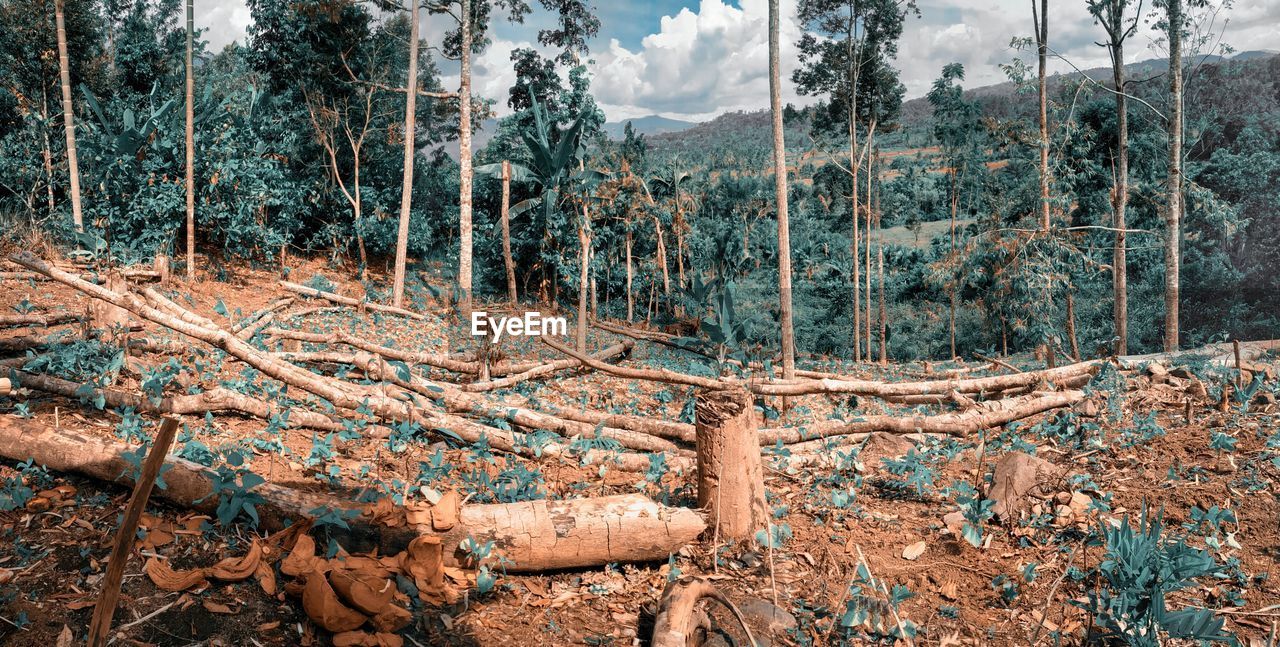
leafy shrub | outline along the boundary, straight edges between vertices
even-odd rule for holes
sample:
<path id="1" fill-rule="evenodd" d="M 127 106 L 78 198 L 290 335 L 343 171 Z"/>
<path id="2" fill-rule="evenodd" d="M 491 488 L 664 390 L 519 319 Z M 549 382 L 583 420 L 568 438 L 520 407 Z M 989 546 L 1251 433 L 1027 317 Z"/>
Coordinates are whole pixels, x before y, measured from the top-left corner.
<path id="1" fill-rule="evenodd" d="M 1152 518 L 1145 506 L 1138 527 L 1134 528 L 1128 519 L 1118 525 L 1103 523 L 1099 531 L 1105 544 L 1105 558 L 1096 570 L 1101 584 L 1089 593 L 1087 603 L 1073 603 L 1088 609 L 1093 615 L 1101 637 L 1137 647 L 1156 647 L 1163 644 L 1163 636 L 1208 642 L 1230 642 L 1233 638 L 1223 630 L 1224 622 L 1210 609 L 1189 607 L 1170 611 L 1165 601 L 1170 594 L 1196 585 L 1196 578 L 1217 575 L 1219 566 L 1208 552 L 1188 546 L 1183 538 L 1166 535 L 1161 513 Z"/>

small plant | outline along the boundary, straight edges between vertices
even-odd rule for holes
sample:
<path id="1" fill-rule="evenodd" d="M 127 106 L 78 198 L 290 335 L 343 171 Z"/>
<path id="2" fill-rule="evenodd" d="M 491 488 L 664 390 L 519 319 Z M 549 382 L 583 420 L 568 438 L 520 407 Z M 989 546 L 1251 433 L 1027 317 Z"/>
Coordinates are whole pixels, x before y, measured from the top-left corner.
<path id="1" fill-rule="evenodd" d="M 1166 536 L 1161 513 L 1152 518 L 1145 505 L 1137 528 L 1127 519 L 1117 526 L 1103 523 L 1099 530 L 1107 553 L 1096 571 L 1102 584 L 1090 592 L 1087 602 L 1072 603 L 1087 609 L 1093 616 L 1102 638 L 1119 641 L 1137 647 L 1156 647 L 1163 644 L 1166 637 L 1208 642 L 1232 642 L 1232 637 L 1223 630 L 1224 622 L 1212 609 L 1189 607 L 1174 610 L 1168 609 L 1166 601 L 1170 594 L 1195 586 L 1197 578 L 1218 575 L 1219 566 L 1208 552 L 1190 547 L 1183 538 Z"/>
<path id="2" fill-rule="evenodd" d="M 233 450 L 226 454 L 225 464 L 216 468 L 211 476 L 212 485 L 210 496 L 218 497 L 218 504 L 215 515 L 221 525 L 228 526 L 242 514 L 248 517 L 252 527 L 256 528 L 259 522 L 256 506 L 265 503 L 265 499 L 252 490 L 265 483 L 265 479 L 249 470 L 244 464 L 244 456 L 238 451 Z"/>

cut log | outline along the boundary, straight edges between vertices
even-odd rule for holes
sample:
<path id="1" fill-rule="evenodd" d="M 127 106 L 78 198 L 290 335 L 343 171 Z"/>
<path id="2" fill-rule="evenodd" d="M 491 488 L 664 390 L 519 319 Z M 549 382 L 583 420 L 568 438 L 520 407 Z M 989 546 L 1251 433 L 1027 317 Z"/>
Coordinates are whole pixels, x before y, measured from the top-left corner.
<path id="1" fill-rule="evenodd" d="M 102 339 L 105 343 L 123 346 L 127 345 L 129 325 L 129 316 L 128 311 L 121 307 L 107 302 L 95 300 L 90 302 L 89 308 L 90 318 L 90 326 L 94 329 L 101 331 Z M 104 284 L 105 289 L 117 292 L 128 291 L 128 285 L 124 275 L 118 271 L 111 271 L 105 275 Z"/>
<path id="2" fill-rule="evenodd" d="M 69 313 L 55 313 L 46 315 L 10 315 L 0 316 L 0 328 L 29 326 L 48 327 L 81 321 L 85 318 L 80 315 Z"/>
<path id="3" fill-rule="evenodd" d="M 1235 343 L 1223 342 L 1198 348 L 1171 352 L 1124 356 L 1116 359 L 1122 368 L 1133 370 L 1154 362 L 1158 362 L 1167 364 L 1178 360 L 1205 357 L 1210 365 L 1224 367 L 1233 366 L 1236 360 Z M 1272 351 L 1280 351 L 1280 340 L 1239 341 L 1240 355 L 1241 361 L 1253 361 Z"/>
<path id="4" fill-rule="evenodd" d="M 967 411 L 927 416 L 870 415 L 858 416 L 851 421 L 829 420 L 798 427 L 761 430 L 759 441 L 765 447 L 781 442 L 788 445 L 827 437 L 880 432 L 895 434 L 937 433 L 960 437 L 966 437 L 985 429 L 994 428 L 1044 412 L 1074 405 L 1084 400 L 1086 396 L 1082 391 L 1064 391 L 1036 393 L 1015 398 L 980 402 Z"/>
<path id="5" fill-rule="evenodd" d="M 480 381 L 460 386 L 462 390 L 468 392 L 482 392 L 511 387 L 522 382 L 544 375 L 571 368 L 582 366 L 582 361 L 572 358 L 555 361 L 537 366 L 526 371 L 487 381 Z M 630 339 L 593 354 L 593 358 L 602 361 L 607 361 L 620 356 L 625 356 L 635 344 Z"/>
<path id="6" fill-rule="evenodd" d="M 759 530 L 767 528 L 769 520 L 766 504 L 758 436 L 751 395 L 744 390 L 704 390 L 697 392 L 695 400 L 697 448 L 697 499 L 699 507 L 708 510 L 708 518 L 715 526 L 718 536 L 734 541 L 749 539 Z"/>
<path id="7" fill-rule="evenodd" d="M 5 396 L 9 395 L 12 390 L 12 382 L 7 378 L 0 378 L 0 396 Z"/>
<path id="8" fill-rule="evenodd" d="M 417 320 L 425 320 L 425 315 L 400 308 L 361 300 L 286 281 L 279 281 L 280 285 L 286 289 L 305 296 L 325 299 L 332 302 L 354 307 L 360 309 L 378 311 L 403 316 Z"/>
<path id="9" fill-rule="evenodd" d="M 462 506 L 457 526 L 442 534 L 426 526 L 389 528 L 368 517 L 367 510 L 347 497 L 342 498 L 265 483 L 254 490 L 267 501 L 258 510 L 268 528 L 279 527 L 284 519 L 301 519 L 318 508 L 358 512 L 349 532 L 338 537 L 353 552 L 378 547 L 385 555 L 399 552 L 418 534 L 440 534 L 447 548 L 446 559 L 455 564 L 466 559 L 459 546 L 468 535 L 480 542 L 494 541 L 498 551 L 515 564 L 508 571 L 526 572 L 598 566 L 613 562 L 661 561 L 695 539 L 706 529 L 704 518 L 695 510 L 663 506 L 637 494 L 559 501 L 540 500 L 508 504 Z M 111 481 L 130 471 L 124 454 L 132 448 L 118 442 L 63 429 L 57 430 L 35 421 L 4 416 L 0 418 L 0 455 L 15 461 L 31 460 L 50 469 Z M 207 511 L 217 508 L 209 469 L 170 455 L 164 477 L 167 487 L 155 493 L 177 506 Z"/>

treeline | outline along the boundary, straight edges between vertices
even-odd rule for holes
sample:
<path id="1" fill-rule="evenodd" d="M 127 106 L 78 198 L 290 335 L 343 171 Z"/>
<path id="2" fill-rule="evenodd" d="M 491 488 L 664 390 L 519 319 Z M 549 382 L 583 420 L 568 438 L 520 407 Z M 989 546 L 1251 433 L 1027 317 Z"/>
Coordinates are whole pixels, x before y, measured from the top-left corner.
<path id="1" fill-rule="evenodd" d="M 0 210 L 10 236 L 33 230 L 67 245 L 101 246 L 119 262 L 143 260 L 160 250 L 184 258 L 188 186 L 193 194 L 194 245 L 216 277 L 234 270 L 233 259 L 287 268 L 292 254 L 324 255 L 350 272 L 393 267 L 406 256 L 465 311 L 470 297 L 551 304 L 586 315 L 649 322 L 702 336 L 714 348 L 773 357 L 782 340 L 777 205 L 769 114 L 732 114 L 682 133 L 646 139 L 628 128 L 622 141 L 607 141 L 584 61 L 600 23 L 579 0 L 464 0 L 422 7 L 418 18 L 397 2 L 249 0 L 254 21 L 246 44 L 211 54 L 195 36 L 192 48 L 191 181 L 187 183 L 184 6 L 179 0 L 0 0 Z M 792 298 L 798 352 L 860 359 L 944 357 L 1037 349 L 1068 357 L 1161 349 L 1170 338 L 1167 278 L 1176 276 L 1181 310 L 1174 341 L 1188 346 L 1221 337 L 1280 337 L 1280 217 L 1279 59 L 1185 67 L 1185 146 L 1172 156 L 1170 79 L 1154 79 L 1117 95 L 1115 81 L 1053 81 L 1027 66 L 1008 67 L 1015 93 L 998 100 L 965 93 L 963 67 L 947 65 L 929 93 L 928 122 L 906 120 L 894 59 L 903 24 L 916 15 L 911 2 L 804 2 L 801 69 L 788 81 L 818 103 L 785 110 Z M 446 155 L 492 113 L 492 100 L 470 93 L 468 59 L 486 46 L 493 21 L 522 20 L 535 10 L 551 13 L 557 26 L 538 35 L 557 55 L 517 49 L 507 115 L 475 157 Z M 71 99 L 85 234 L 76 232 L 63 94 Z M 1124 0 L 1098 0 L 1099 40 L 1139 19 Z M 1178 226 L 1170 228 L 1170 159 L 1182 162 Z M 892 230 L 944 221 L 943 235 L 914 244 Z M 463 60 L 460 87 L 442 85 L 438 56 Z M 69 55 L 63 84 L 56 25 L 60 4 Z M 416 42 L 428 20 L 448 27 L 441 42 Z M 402 281 L 387 295 L 370 283 L 371 297 L 399 301 Z M 1043 78 L 1043 121 L 1036 97 Z"/>

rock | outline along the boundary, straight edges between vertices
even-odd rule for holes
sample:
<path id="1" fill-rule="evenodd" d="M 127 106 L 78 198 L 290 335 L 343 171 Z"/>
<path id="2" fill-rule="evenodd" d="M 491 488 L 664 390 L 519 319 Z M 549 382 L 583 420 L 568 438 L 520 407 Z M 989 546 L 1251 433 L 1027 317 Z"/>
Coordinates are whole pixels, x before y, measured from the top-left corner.
<path id="1" fill-rule="evenodd" d="M 788 612 L 764 600 L 752 598 L 737 602 L 739 609 L 752 627 L 763 629 L 765 634 L 785 635 L 787 631 L 794 629 L 797 625 L 796 619 Z"/>
<path id="2" fill-rule="evenodd" d="M 902 436 L 881 432 L 873 432 L 868 437 L 860 450 L 858 458 L 868 470 L 878 470 L 883 468 L 883 459 L 896 459 L 905 455 L 917 445 Z"/>
<path id="3" fill-rule="evenodd" d="M 1092 498 L 1088 495 L 1081 492 L 1071 492 L 1068 506 L 1078 520 L 1086 517 L 1093 502 Z"/>
<path id="4" fill-rule="evenodd" d="M 1167 368 L 1161 364 L 1157 363 L 1149 363 L 1146 368 L 1146 372 L 1151 378 L 1152 384 L 1160 384 L 1166 382 L 1169 375 L 1169 372 Z"/>
<path id="5" fill-rule="evenodd" d="M 1187 394 L 1192 397 L 1198 399 L 1202 399 L 1207 398 L 1207 391 L 1205 385 L 1199 379 L 1192 379 L 1186 390 Z"/>
<path id="6" fill-rule="evenodd" d="M 1043 459 L 1020 452 L 1013 452 L 1003 456 L 997 463 L 994 470 L 993 484 L 988 496 L 995 501 L 992 510 L 995 516 L 1006 521 L 1017 517 L 1020 512 L 1025 511 L 1028 505 L 1027 499 L 1028 495 L 1043 498 L 1048 497 L 1051 490 L 1045 489 L 1061 476 L 1061 471 L 1058 467 Z"/>
<path id="7" fill-rule="evenodd" d="M 1055 495 L 1054 499 L 1057 505 L 1065 505 L 1070 503 L 1072 499 L 1072 493 L 1068 492 L 1060 492 Z"/>
<path id="8" fill-rule="evenodd" d="M 1277 401 L 1276 395 L 1268 391 L 1264 391 L 1260 390 L 1255 396 L 1252 404 L 1260 406 L 1274 405 Z"/>
<path id="9" fill-rule="evenodd" d="M 1195 377 L 1193 373 L 1186 366 L 1178 366 L 1168 371 L 1168 374 L 1173 377 L 1184 379 L 1194 379 Z"/>
<path id="10" fill-rule="evenodd" d="M 953 511 L 943 516 L 942 521 L 945 526 L 955 535 L 960 535 L 965 523 L 965 519 L 963 513 L 959 511 Z"/>

